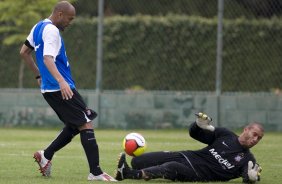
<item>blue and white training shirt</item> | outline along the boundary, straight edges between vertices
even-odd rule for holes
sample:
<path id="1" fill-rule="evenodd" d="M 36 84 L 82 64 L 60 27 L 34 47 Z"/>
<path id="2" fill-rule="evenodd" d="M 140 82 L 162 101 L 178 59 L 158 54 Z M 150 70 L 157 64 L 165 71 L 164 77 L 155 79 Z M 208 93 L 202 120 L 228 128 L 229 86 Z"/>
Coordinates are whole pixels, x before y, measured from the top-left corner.
<path id="1" fill-rule="evenodd" d="M 42 81 L 41 82 L 41 93 L 59 91 L 60 89 L 59 83 L 56 80 L 52 75 L 47 68 L 44 63 L 44 56 L 46 55 L 53 56 L 57 69 L 64 78 L 69 85 L 71 89 L 75 88 L 75 84 L 72 78 L 70 67 L 66 53 L 63 39 L 60 34 L 59 30 L 56 26 L 52 24 L 51 20 L 45 18 L 45 20 L 38 22 L 32 29 L 30 33 L 27 38 L 30 44 L 34 48 L 36 55 L 36 60 L 40 73 Z"/>

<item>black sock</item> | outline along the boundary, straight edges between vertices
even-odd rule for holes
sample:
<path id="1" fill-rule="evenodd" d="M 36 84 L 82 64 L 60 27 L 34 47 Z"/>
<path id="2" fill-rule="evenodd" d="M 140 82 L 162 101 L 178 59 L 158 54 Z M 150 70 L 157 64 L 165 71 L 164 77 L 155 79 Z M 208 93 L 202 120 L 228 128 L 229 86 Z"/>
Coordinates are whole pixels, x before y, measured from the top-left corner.
<path id="1" fill-rule="evenodd" d="M 55 139 L 44 151 L 44 155 L 46 159 L 51 160 L 56 151 L 60 150 L 62 148 L 70 142 L 71 142 L 72 138 L 78 134 L 80 132 L 76 129 L 73 129 L 69 127 L 64 127 L 57 137 Z"/>
<path id="2" fill-rule="evenodd" d="M 96 176 L 102 174 L 102 171 L 99 165 L 99 151 L 98 147 L 94 133 L 94 130 L 92 129 L 85 129 L 80 131 L 81 143 L 84 149 L 88 162 L 90 170 L 91 173 Z"/>

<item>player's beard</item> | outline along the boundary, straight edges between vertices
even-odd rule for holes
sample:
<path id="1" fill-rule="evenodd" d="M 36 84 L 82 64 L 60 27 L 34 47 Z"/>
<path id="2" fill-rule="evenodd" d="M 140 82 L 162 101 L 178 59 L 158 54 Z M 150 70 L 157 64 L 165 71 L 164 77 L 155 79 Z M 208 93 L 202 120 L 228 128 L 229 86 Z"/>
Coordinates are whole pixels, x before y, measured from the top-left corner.
<path id="1" fill-rule="evenodd" d="M 63 27 L 58 27 L 59 30 L 63 32 L 65 28 Z"/>
<path id="2" fill-rule="evenodd" d="M 57 27 L 60 31 L 64 31 L 67 26 L 61 25 L 57 25 Z"/>

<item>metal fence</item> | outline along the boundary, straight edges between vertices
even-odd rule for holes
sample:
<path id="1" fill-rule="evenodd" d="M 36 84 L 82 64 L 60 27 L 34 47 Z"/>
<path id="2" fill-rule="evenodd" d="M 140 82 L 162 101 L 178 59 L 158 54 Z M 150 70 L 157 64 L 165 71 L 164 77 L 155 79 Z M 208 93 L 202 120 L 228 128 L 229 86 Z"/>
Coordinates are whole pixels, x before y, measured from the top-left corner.
<path id="1" fill-rule="evenodd" d="M 102 0 L 96 1 L 80 0 L 75 3 L 77 10 L 77 18 L 72 27 L 63 32 L 74 78 L 79 89 L 86 89 L 86 101 L 101 115 L 97 121 L 107 127 L 125 127 L 133 122 L 141 122 L 145 121 L 157 124 L 170 121 L 179 126 L 184 126 L 194 115 L 194 111 L 204 111 L 211 115 L 220 124 L 226 123 L 230 126 L 238 126 L 242 122 L 256 119 L 280 130 L 281 108 L 281 98 L 268 92 L 279 94 L 282 87 L 281 57 L 282 35 L 282 0 L 141 0 Z M 0 114 L 0 123 L 43 122 L 49 120 L 44 118 L 51 112 L 41 100 L 40 95 L 25 89 L 16 91 L 2 90 Z M 20 65 L 17 46 L 0 45 L 2 56 L 0 60 L 0 88 L 38 88 L 35 80 L 28 68 Z M 244 93 L 234 96 L 227 92 L 251 92 L 257 93 Z M 146 90 L 153 93 L 141 93 Z M 0 35 L 1 40 L 6 35 Z M 98 93 L 104 90 L 102 96 Z M 92 90 L 96 89 L 97 93 Z"/>
<path id="2" fill-rule="evenodd" d="M 99 0 L 100 10 L 104 7 L 103 11 L 98 12 L 98 18 L 100 23 L 98 29 L 98 44 L 97 63 L 98 69 L 96 80 L 96 89 L 102 89 L 103 80 L 107 75 L 111 75 L 111 70 L 107 71 L 102 69 L 102 61 L 107 66 L 107 60 L 102 60 L 103 31 L 113 28 L 101 24 L 114 16 L 138 16 L 142 15 L 165 16 L 171 14 L 177 14 L 190 17 L 192 16 L 201 17 L 207 19 L 216 19 L 217 23 L 216 27 L 214 27 L 216 34 L 212 35 L 205 31 L 191 31 L 190 38 L 183 34 L 181 29 L 178 30 L 179 37 L 177 40 L 169 34 L 164 37 L 156 32 L 155 36 L 159 41 L 157 42 L 148 40 L 143 44 L 152 45 L 161 43 L 164 44 L 175 44 L 174 49 L 151 53 L 149 49 L 139 50 L 133 50 L 127 54 L 128 62 L 135 62 L 134 59 L 140 57 L 140 52 L 151 56 L 152 60 L 143 62 L 160 62 L 159 67 L 165 67 L 170 66 L 170 71 L 158 69 L 160 73 L 153 78 L 147 78 L 148 73 L 151 72 L 149 64 L 148 66 L 147 73 L 140 69 L 140 65 L 136 64 L 134 70 L 137 76 L 144 75 L 144 83 L 125 79 L 123 81 L 128 88 L 142 88 L 150 90 L 169 90 L 168 86 L 177 86 L 177 82 L 187 86 L 192 86 L 193 82 L 208 86 L 207 88 L 201 87 L 192 88 L 195 90 L 200 90 L 215 91 L 219 95 L 222 91 L 226 91 L 279 92 L 280 92 L 282 75 L 279 74 L 281 52 L 278 50 L 282 47 L 280 34 L 276 34 L 279 29 L 275 25 L 274 19 L 280 19 L 282 8 L 282 1 L 266 1 L 250 0 L 246 1 L 234 0 L 190 1 L 186 0 L 178 1 L 126 1 L 126 9 L 124 1 L 110 0 L 107 1 Z M 203 75 L 183 67 L 181 66 L 198 61 L 202 67 L 212 68 L 213 71 Z M 192 50 L 183 51 L 176 42 L 180 42 L 181 40 L 185 40 L 189 49 L 193 49 L 196 54 L 190 54 Z M 239 31 L 229 24 L 239 24 L 241 20 L 246 22 L 239 26 L 244 31 Z M 126 62 L 110 66 L 124 70 L 126 67 Z M 206 41 L 202 38 L 212 37 L 213 41 L 209 46 L 202 44 Z M 146 86 L 147 80 L 156 80 L 157 86 Z M 252 25 L 260 24 L 267 25 L 265 29 L 257 30 L 260 28 Z M 122 49 L 119 47 L 112 48 L 112 52 L 121 53 Z M 125 31 L 120 37 L 132 37 L 133 35 Z M 172 75 L 179 75 L 176 81 L 169 81 Z M 193 46 L 189 46 L 189 39 L 194 39 Z M 210 84 L 204 84 L 211 78 L 213 82 Z M 106 86 L 106 89 L 112 90 L 111 86 Z M 182 90 L 181 88 L 175 87 L 176 90 Z M 175 62 L 174 58 L 181 59 Z M 187 80 L 187 78 L 192 78 L 192 80 Z M 124 45 L 116 44 L 122 47 Z"/>
<path id="3" fill-rule="evenodd" d="M 75 3 L 77 10 L 77 16 L 83 19 L 94 20 L 95 27 L 91 27 L 91 34 L 82 26 L 79 31 L 75 32 L 71 29 L 66 31 L 74 41 L 65 39 L 74 77 L 79 87 L 84 88 L 102 90 L 161 90 L 190 91 L 214 91 L 218 93 L 225 92 L 249 91 L 254 92 L 280 92 L 282 76 L 280 69 L 280 59 L 282 55 L 280 49 L 282 45 L 281 24 L 282 0 L 173 0 L 101 0 L 97 1 L 81 0 Z M 19 57 L 14 53 L 19 51 L 14 48 L 1 45 L 3 56 L 0 60 L 1 75 L 0 87 L 15 88 L 19 86 L 26 88 L 33 88 L 37 87 L 35 82 L 30 85 L 31 73 L 27 68 L 19 65 Z M 122 17 L 131 17 L 130 21 L 142 20 L 145 25 L 143 32 L 141 28 L 138 34 L 121 27 Z M 186 21 L 186 17 L 191 27 L 183 29 L 183 26 L 169 27 L 176 21 Z M 130 39 L 142 35 L 144 39 L 134 43 L 130 43 Z M 87 55 L 88 60 L 80 60 L 79 55 Z M 87 46 L 83 47 L 82 39 L 87 40 Z M 123 30 L 113 36 L 115 29 Z M 157 26 L 145 26 L 150 23 Z M 111 38 L 106 36 L 111 31 Z M 169 20 L 167 25 L 163 20 Z M 89 83 L 83 85 L 88 79 Z M 82 65 L 88 65 L 84 69 Z M 72 50 L 68 49 L 71 44 Z M 10 65 L 5 70 L 4 67 Z"/>

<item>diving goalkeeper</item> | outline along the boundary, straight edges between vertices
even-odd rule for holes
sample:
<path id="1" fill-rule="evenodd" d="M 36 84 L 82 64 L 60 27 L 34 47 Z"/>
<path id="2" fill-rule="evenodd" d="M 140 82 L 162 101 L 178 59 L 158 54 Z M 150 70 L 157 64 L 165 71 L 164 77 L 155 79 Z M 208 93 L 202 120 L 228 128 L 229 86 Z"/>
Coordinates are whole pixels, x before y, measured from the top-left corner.
<path id="1" fill-rule="evenodd" d="M 255 183 L 260 180 L 260 176 L 261 168 L 250 151 L 249 149 L 257 144 L 262 138 L 264 134 L 264 127 L 258 122 L 251 123 L 244 127 L 243 131 L 239 136 L 227 129 L 218 127 L 216 128 L 210 125 L 212 119 L 203 113 L 196 113 L 196 121 L 189 127 L 189 133 L 191 137 L 207 145 L 207 146 L 202 149 L 194 151 L 189 150 L 181 151 L 172 151 L 174 152 L 165 151 L 146 153 L 131 160 L 131 164 L 132 168 L 130 168 L 126 162 L 126 157 L 125 153 L 121 153 L 119 158 L 117 171 L 115 176 L 117 180 L 130 179 L 143 179 L 147 180 L 159 178 L 169 179 L 173 181 L 192 182 L 228 181 L 237 178 L 242 177 L 244 183 Z"/>

